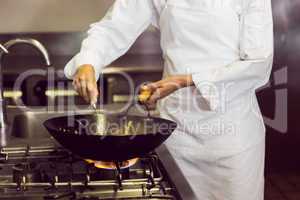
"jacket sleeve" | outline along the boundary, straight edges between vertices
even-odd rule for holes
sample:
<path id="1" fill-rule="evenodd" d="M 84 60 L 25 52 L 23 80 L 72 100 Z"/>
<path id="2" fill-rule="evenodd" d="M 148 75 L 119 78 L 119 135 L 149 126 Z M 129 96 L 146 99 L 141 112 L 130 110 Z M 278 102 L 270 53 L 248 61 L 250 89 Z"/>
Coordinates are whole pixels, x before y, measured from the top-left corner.
<path id="1" fill-rule="evenodd" d="M 273 24 L 271 4 L 271 0 L 243 0 L 244 3 L 243 10 L 240 17 L 241 34 L 240 41 L 240 59 L 226 66 L 217 69 L 194 74 L 192 76 L 194 83 L 201 94 L 206 100 L 212 110 L 216 110 L 219 105 L 226 103 L 226 105 L 235 99 L 252 91 L 255 92 L 255 90 L 266 83 L 269 79 L 270 74 L 273 62 Z"/>
<path id="2" fill-rule="evenodd" d="M 82 43 L 80 52 L 71 59 L 66 66 L 64 71 L 67 78 L 72 79 L 73 75 L 75 74 L 78 67 L 84 64 L 89 64 L 95 67 L 96 77 L 98 80 L 101 69 L 125 53 L 130 47 L 141 33 L 150 25 L 153 20 L 154 9 L 151 0 L 117 0 L 103 19 L 99 22 L 92 24 L 88 32 L 88 36 Z"/>

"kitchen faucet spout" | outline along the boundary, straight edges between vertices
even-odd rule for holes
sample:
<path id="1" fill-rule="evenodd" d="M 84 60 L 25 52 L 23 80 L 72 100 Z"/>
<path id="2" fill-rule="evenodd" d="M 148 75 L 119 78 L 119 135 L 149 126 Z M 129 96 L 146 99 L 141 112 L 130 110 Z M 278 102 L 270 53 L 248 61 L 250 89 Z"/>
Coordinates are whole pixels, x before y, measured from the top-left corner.
<path id="1" fill-rule="evenodd" d="M 6 50 L 6 51 L 13 46 L 17 45 L 18 44 L 26 44 L 30 45 L 34 47 L 39 51 L 41 52 L 44 58 L 46 65 L 49 66 L 51 65 L 49 54 L 47 50 L 44 45 L 37 40 L 29 38 L 27 39 L 21 38 L 18 38 L 10 40 L 3 45 Z M 0 53 L 0 65 L 1 63 L 1 59 L 2 55 Z"/>
<path id="2" fill-rule="evenodd" d="M 0 43 L 0 48 L 4 53 L 8 53 L 8 50 L 1 44 Z"/>
<path id="3" fill-rule="evenodd" d="M 51 64 L 49 54 L 47 50 L 42 43 L 34 39 L 29 38 L 27 39 L 21 38 L 18 38 L 10 40 L 3 45 L 0 45 L 0 49 L 2 50 L 0 53 L 0 128 L 2 128 L 2 129 L 6 127 L 6 108 L 4 100 L 4 94 L 3 96 L 4 91 L 3 80 L 3 72 L 2 67 L 3 69 L 2 62 L 3 61 L 2 59 L 4 54 L 8 54 L 9 53 L 8 51 L 11 47 L 16 45 L 19 44 L 26 44 L 30 45 L 34 47 L 39 51 L 40 51 L 43 56 L 44 59 L 47 66 L 50 66 Z"/>

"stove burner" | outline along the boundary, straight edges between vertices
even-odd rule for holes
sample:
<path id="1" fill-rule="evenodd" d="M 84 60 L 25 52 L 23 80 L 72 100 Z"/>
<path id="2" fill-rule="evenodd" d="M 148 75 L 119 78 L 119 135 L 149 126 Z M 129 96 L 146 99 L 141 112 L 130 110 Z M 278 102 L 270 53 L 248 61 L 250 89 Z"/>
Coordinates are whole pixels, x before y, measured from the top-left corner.
<path id="1" fill-rule="evenodd" d="M 117 168 L 117 166 L 115 162 L 98 161 L 90 160 L 91 159 L 86 159 L 86 162 L 90 164 L 93 164 L 96 168 L 103 169 L 112 170 L 116 170 Z M 132 159 L 127 161 L 124 161 L 119 163 L 120 169 L 123 169 L 131 167 L 137 163 L 139 159 L 137 158 Z"/>
<path id="2" fill-rule="evenodd" d="M 129 168 L 136 164 L 138 162 L 139 158 L 135 158 L 130 160 L 121 162 L 111 162 L 99 161 L 95 161 L 87 159 L 86 162 L 90 164 L 94 165 L 94 167 L 102 171 L 99 171 L 98 175 L 100 175 L 106 178 L 110 179 L 114 177 L 115 177 L 118 183 L 120 191 L 121 190 L 123 189 L 122 181 L 125 179 L 129 179 L 130 175 L 129 170 Z"/>
<path id="3" fill-rule="evenodd" d="M 37 146 L 23 146 L 21 147 L 6 147 L 0 150 L 0 165 L 2 169 L 0 171 L 0 182 L 0 198 L 11 199 L 32 199 L 32 196 L 47 199 L 92 199 L 95 197 L 97 199 L 152 199 L 152 195 L 168 199 L 172 199 L 173 189 L 169 181 L 164 179 L 164 169 L 160 164 L 157 155 L 153 153 L 143 157 L 134 159 L 128 161 L 115 163 L 87 160 L 83 160 L 79 157 L 60 147 L 45 146 L 41 147 Z"/>

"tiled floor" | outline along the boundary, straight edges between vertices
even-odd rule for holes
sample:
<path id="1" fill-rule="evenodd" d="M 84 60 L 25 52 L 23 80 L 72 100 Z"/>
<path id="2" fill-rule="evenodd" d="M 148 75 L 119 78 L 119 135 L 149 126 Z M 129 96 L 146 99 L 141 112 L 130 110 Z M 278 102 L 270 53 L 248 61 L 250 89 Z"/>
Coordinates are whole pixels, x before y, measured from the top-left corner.
<path id="1" fill-rule="evenodd" d="M 280 173 L 276 174 L 271 174 L 266 176 L 265 195 L 265 200 L 300 200 L 300 174 L 290 173 Z"/>

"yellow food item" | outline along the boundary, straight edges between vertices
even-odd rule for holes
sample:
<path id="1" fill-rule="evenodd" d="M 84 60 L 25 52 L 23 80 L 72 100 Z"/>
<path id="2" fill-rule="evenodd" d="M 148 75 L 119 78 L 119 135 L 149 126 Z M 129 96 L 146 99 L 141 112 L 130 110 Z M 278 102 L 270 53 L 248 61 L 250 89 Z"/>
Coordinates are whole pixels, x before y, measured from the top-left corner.
<path id="1" fill-rule="evenodd" d="M 140 102 L 144 102 L 148 100 L 151 96 L 151 91 L 149 90 L 142 90 L 139 95 L 138 98 L 138 99 Z"/>

